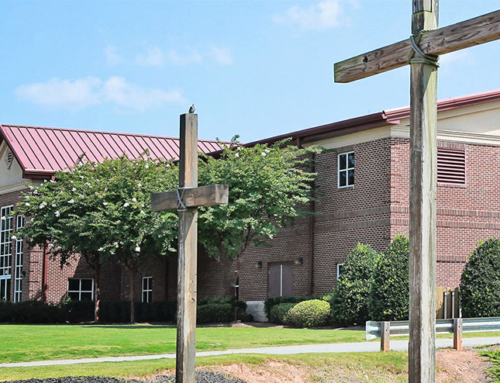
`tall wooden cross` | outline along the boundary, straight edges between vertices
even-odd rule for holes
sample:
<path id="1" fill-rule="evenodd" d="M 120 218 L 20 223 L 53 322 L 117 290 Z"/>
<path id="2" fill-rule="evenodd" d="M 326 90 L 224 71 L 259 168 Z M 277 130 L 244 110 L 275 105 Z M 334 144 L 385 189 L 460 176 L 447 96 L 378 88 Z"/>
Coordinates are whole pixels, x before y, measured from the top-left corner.
<path id="1" fill-rule="evenodd" d="M 179 214 L 178 257 L 178 297 L 176 366 L 176 382 L 183 383 L 195 383 L 195 350 L 197 287 L 197 207 L 224 204 L 228 202 L 228 185 L 213 185 L 198 187 L 198 141 L 197 137 L 198 127 L 197 114 L 182 114 L 180 118 L 180 149 L 179 184 L 179 190 L 152 194 L 152 211 L 172 210 L 177 209 Z"/>
<path id="2" fill-rule="evenodd" d="M 435 330 L 436 240 L 436 200 L 437 114 L 437 56 L 476 45 L 500 39 L 500 10 L 461 23 L 438 29 L 438 0 L 413 0 L 412 38 L 366 53 L 336 64 L 334 70 L 336 82 L 344 83 L 367 77 L 406 65 L 411 63 L 410 170 L 410 331 L 409 356 L 409 382 L 435 382 Z"/>

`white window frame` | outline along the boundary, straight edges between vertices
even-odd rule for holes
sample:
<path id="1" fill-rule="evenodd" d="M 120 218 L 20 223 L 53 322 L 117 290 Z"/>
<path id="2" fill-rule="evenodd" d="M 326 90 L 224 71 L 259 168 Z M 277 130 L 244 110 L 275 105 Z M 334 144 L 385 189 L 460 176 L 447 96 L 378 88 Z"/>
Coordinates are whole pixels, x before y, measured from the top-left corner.
<path id="1" fill-rule="evenodd" d="M 82 293 L 91 293 L 91 301 L 94 301 L 94 279 L 92 278 L 68 278 L 68 289 L 67 287 L 68 294 L 68 298 L 70 293 L 78 293 L 78 301 L 79 301 L 83 300 L 81 299 Z M 78 290 L 70 290 L 69 288 L 69 284 L 70 280 L 78 280 L 79 282 L 79 286 Z M 85 280 L 91 280 L 91 290 L 82 290 L 82 281 Z"/>
<path id="2" fill-rule="evenodd" d="M 145 303 L 150 303 L 152 302 L 153 294 L 152 281 L 153 277 L 151 276 L 147 276 L 142 278 L 142 282 L 141 286 L 142 292 L 142 302 Z M 147 283 L 146 290 L 144 287 L 144 283 L 146 279 Z M 146 294 L 146 300 L 144 299 Z"/>
<path id="3" fill-rule="evenodd" d="M 337 281 L 341 273 L 341 269 L 343 268 L 344 263 L 338 263 L 336 269 L 337 267 Z"/>
<path id="4" fill-rule="evenodd" d="M 350 152 L 346 152 L 338 154 L 338 158 L 337 159 L 338 165 L 337 170 L 338 188 L 344 188 L 353 187 L 355 183 L 355 177 L 354 179 L 354 183 L 350 184 L 349 183 L 349 179 L 348 174 L 350 170 L 355 171 L 355 166 L 349 168 L 349 164 L 348 159 L 349 154 L 354 154 L 354 151 L 348 151 Z M 341 164 L 340 157 L 342 156 L 346 156 L 346 168 L 344 169 L 340 169 L 340 162 Z M 342 186 L 340 184 L 340 174 L 345 172 L 346 176 L 346 185 Z"/>
<path id="5" fill-rule="evenodd" d="M 13 217 L 11 213 L 13 205 L 0 207 L 0 286 L 0 300 L 10 300 L 10 286 L 12 275 L 12 240 L 11 236 L 13 229 Z"/>
<path id="6" fill-rule="evenodd" d="M 22 298 L 22 280 L 23 258 L 23 242 L 24 242 L 22 238 L 17 238 L 15 241 L 15 258 L 14 281 L 14 302 L 21 302 Z M 23 215 L 17 215 L 16 220 L 16 231 L 24 227 L 25 220 Z"/>

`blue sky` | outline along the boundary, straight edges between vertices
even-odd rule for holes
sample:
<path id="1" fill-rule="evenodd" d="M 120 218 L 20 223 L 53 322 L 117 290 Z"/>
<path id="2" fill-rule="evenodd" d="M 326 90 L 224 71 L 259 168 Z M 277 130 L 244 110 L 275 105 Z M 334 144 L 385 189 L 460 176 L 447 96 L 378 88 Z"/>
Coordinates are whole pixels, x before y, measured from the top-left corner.
<path id="1" fill-rule="evenodd" d="M 409 71 L 408 67 L 348 84 L 333 84 L 332 66 L 336 62 L 409 37 L 411 21 L 411 0 L 261 0 L 191 1 L 187 0 L 139 1 L 20 1 L 0 0 L 0 52 L 0 123 L 31 125 L 177 136 L 179 114 L 187 112 L 191 102 L 197 104 L 200 138 L 228 140 L 237 133 L 246 142 L 409 104 Z M 500 88 L 500 72 L 498 65 L 500 42 L 494 42 L 441 57 L 438 92 L 441 99 Z M 499 0 L 440 0 L 440 27 L 497 10 Z"/>

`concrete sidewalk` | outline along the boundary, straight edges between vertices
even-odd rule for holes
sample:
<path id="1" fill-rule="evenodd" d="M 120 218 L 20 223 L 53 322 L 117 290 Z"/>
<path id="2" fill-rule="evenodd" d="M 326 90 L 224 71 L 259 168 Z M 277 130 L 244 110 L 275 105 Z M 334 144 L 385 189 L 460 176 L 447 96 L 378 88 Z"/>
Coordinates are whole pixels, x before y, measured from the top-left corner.
<path id="1" fill-rule="evenodd" d="M 284 355 L 310 353 L 335 353 L 358 352 L 380 352 L 380 342 L 372 342 L 343 343 L 289 346 L 239 349 L 222 351 L 214 351 L 198 352 L 196 357 L 224 355 L 245 354 Z M 160 355 L 130 356 L 60 360 L 56 360 L 0 364 L 0 368 L 28 367 L 41 366 L 64 365 L 93 363 L 114 362 L 166 359 L 176 359 L 176 354 L 164 354 Z M 500 344 L 500 337 L 493 337 L 489 338 L 463 338 L 463 347 L 468 348 L 496 344 Z M 408 341 L 396 341 L 392 340 L 390 344 L 391 351 L 406 351 L 408 348 Z M 453 347 L 453 339 L 436 339 L 436 348 L 442 348 Z"/>

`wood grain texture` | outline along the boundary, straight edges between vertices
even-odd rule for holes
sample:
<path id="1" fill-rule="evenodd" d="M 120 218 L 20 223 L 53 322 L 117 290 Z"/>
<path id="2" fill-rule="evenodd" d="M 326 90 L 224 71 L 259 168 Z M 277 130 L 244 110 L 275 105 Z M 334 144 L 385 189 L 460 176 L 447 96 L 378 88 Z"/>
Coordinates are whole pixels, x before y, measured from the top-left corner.
<path id="1" fill-rule="evenodd" d="M 388 321 L 383 321 L 381 327 L 381 350 L 382 352 L 386 352 L 390 351 L 390 322 Z"/>
<path id="2" fill-rule="evenodd" d="M 228 195 L 229 189 L 227 185 L 217 184 L 188 189 L 179 192 L 183 198 L 183 201 L 186 207 L 210 206 L 228 203 Z M 178 197 L 176 191 L 168 191 L 170 192 L 154 193 L 151 197 L 151 207 L 153 211 L 175 210 L 179 208 Z"/>
<path id="3" fill-rule="evenodd" d="M 463 326 L 463 322 L 462 318 L 454 318 L 454 335 L 453 339 L 454 349 L 458 351 L 462 351 L 462 344 Z"/>
<path id="4" fill-rule="evenodd" d="M 409 318 L 410 328 L 409 355 L 409 383 L 435 383 L 435 349 L 436 317 L 435 313 L 436 303 L 436 215 L 437 173 L 437 66 L 421 63 L 412 63 L 411 70 L 410 152 L 410 205 L 409 224 L 410 246 L 409 280 L 410 302 Z M 437 28 L 437 19 L 431 12 L 422 12 L 414 15 L 413 25 L 419 28 L 429 27 Z M 432 9 L 437 9 L 437 0 L 433 0 L 435 4 Z M 427 19 L 421 21 L 422 16 Z"/>
<path id="5" fill-rule="evenodd" d="M 452 25 L 424 33 L 419 47 L 427 54 L 441 55 L 500 39 L 500 10 Z M 378 74 L 407 65 L 408 56 L 412 50 L 410 41 L 408 39 L 334 64 L 334 74 L 335 82 L 346 83 Z M 426 22 L 420 20 L 414 23 L 420 25 Z M 419 18 L 424 16 L 429 12 L 424 12 Z M 425 28 L 431 28 L 427 24 Z"/>

